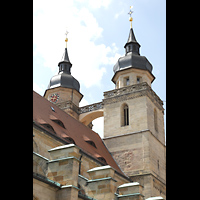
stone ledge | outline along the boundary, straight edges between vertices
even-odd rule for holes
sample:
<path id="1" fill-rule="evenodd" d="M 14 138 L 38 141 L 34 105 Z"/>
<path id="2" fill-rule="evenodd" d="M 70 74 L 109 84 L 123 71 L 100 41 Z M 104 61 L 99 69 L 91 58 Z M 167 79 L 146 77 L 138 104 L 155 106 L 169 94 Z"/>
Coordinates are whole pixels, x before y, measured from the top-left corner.
<path id="1" fill-rule="evenodd" d="M 35 152 L 33 152 L 33 154 L 47 161 L 50 160 L 46 158 Z"/>
<path id="2" fill-rule="evenodd" d="M 33 172 L 33 178 L 34 178 L 45 183 L 52 185 L 52 186 L 61 188 L 62 185 L 59 183 L 55 181 L 51 180 L 44 176 L 40 174 Z"/>
<path id="3" fill-rule="evenodd" d="M 136 134 L 149 131 L 152 132 L 148 129 L 144 129 L 144 130 L 132 132 L 131 133 L 119 134 L 121 135 L 109 136 L 102 139 L 104 140 L 114 138 L 125 136 L 132 135 L 132 134 Z"/>
<path id="4" fill-rule="evenodd" d="M 95 182 L 100 181 L 108 180 L 112 180 L 116 182 L 118 182 L 116 180 L 111 177 L 105 177 L 107 178 L 102 178 L 98 179 L 88 180 L 87 183 Z"/>
<path id="5" fill-rule="evenodd" d="M 52 149 L 48 150 L 48 152 L 54 151 L 58 150 L 63 149 L 74 147 L 76 147 L 80 149 L 79 147 L 74 144 L 67 144 L 69 145 L 64 145 L 56 147 Z"/>
<path id="6" fill-rule="evenodd" d="M 158 197 L 150 197 L 145 200 L 164 200 L 164 198 L 160 196 L 156 196 Z"/>
<path id="7" fill-rule="evenodd" d="M 78 190 L 79 190 L 79 188 L 73 185 L 65 185 L 60 187 L 63 189 L 64 188 L 74 188 Z"/>
<path id="8" fill-rule="evenodd" d="M 144 197 L 145 196 L 140 193 L 134 193 L 132 194 L 120 195 L 116 196 L 119 198 L 124 197 L 135 196 L 139 195 Z"/>
<path id="9" fill-rule="evenodd" d="M 78 177 L 79 177 L 85 180 L 86 181 L 90 180 L 85 177 L 79 174 Z"/>
<path id="10" fill-rule="evenodd" d="M 91 172 L 96 171 L 108 169 L 111 169 L 115 170 L 109 165 L 105 165 L 107 166 L 96 167 L 89 170 L 86 172 Z"/>
<path id="11" fill-rule="evenodd" d="M 126 183 L 122 185 L 121 184 L 118 188 L 128 187 L 137 185 L 141 185 L 137 182 L 132 182 L 134 183 Z"/>
<path id="12" fill-rule="evenodd" d="M 58 162 L 62 160 L 76 159 L 77 161 L 82 162 L 82 161 L 77 158 L 73 156 L 71 157 L 69 157 L 56 159 L 55 159 L 47 162 L 51 163 L 54 162 Z"/>

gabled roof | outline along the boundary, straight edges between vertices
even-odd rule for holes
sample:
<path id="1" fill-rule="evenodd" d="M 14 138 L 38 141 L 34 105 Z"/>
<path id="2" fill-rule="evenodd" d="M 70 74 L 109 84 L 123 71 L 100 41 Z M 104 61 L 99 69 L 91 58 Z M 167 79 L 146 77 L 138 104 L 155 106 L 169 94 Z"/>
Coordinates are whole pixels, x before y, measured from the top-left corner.
<path id="1" fill-rule="evenodd" d="M 108 163 L 104 165 L 109 165 L 115 169 L 119 173 L 127 178 L 121 170 L 104 144 L 102 140 L 98 134 L 77 120 L 72 117 L 68 114 L 55 105 L 50 102 L 40 95 L 33 91 L 33 120 L 36 125 L 38 125 L 58 138 L 60 138 L 68 143 L 73 142 L 87 154 L 98 160 L 103 164 L 104 159 Z"/>

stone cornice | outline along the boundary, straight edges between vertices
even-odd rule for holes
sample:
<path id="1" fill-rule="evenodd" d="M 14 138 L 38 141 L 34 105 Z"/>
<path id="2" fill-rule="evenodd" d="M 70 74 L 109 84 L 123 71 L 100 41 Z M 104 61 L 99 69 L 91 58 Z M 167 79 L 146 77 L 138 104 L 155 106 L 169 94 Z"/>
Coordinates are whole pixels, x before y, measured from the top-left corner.
<path id="1" fill-rule="evenodd" d="M 104 91 L 104 96 L 103 103 L 104 105 L 112 103 L 114 103 L 122 101 L 139 97 L 144 96 L 148 96 L 157 107 L 163 111 L 164 111 L 163 106 L 163 102 L 151 88 L 146 82 L 144 82 L 142 83 L 136 84 L 113 90 L 105 92 Z"/>

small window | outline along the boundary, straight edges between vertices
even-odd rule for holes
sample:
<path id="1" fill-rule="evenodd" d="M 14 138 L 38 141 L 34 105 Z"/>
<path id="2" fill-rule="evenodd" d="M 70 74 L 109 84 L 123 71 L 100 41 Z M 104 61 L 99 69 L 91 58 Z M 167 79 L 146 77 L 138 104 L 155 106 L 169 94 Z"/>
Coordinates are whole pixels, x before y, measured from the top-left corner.
<path id="1" fill-rule="evenodd" d="M 67 140 L 68 140 L 70 144 L 75 144 L 75 142 L 72 138 L 68 137 Z"/>
<path id="2" fill-rule="evenodd" d="M 141 77 L 137 77 L 137 83 L 140 83 L 141 79 Z"/>
<path id="3" fill-rule="evenodd" d="M 104 160 L 106 159 L 102 157 L 98 157 L 98 160 L 104 163 L 105 164 L 107 164 L 106 160 Z"/>
<path id="4" fill-rule="evenodd" d="M 66 141 L 70 144 L 76 144 L 74 140 L 70 137 L 68 136 L 62 137 L 67 140 Z"/>
<path id="5" fill-rule="evenodd" d="M 59 120 L 55 119 L 57 120 L 51 120 L 54 122 L 64 128 L 65 128 L 64 124 Z"/>
<path id="6" fill-rule="evenodd" d="M 91 141 L 86 141 L 87 143 L 96 148 L 97 148 L 94 142 L 90 140 Z"/>
<path id="7" fill-rule="evenodd" d="M 154 111 L 154 126 L 156 131 L 158 131 L 157 118 L 157 112 L 155 108 Z"/>
<path id="8" fill-rule="evenodd" d="M 127 104 L 125 104 L 122 109 L 122 126 L 128 126 L 129 124 L 129 109 Z"/>
<path id="9" fill-rule="evenodd" d="M 55 112 L 54 108 L 51 106 L 52 111 Z"/>
<path id="10" fill-rule="evenodd" d="M 127 78 L 124 78 L 124 86 L 126 86 L 130 85 L 130 82 L 129 77 L 125 77 Z"/>
<path id="11" fill-rule="evenodd" d="M 50 124 L 40 124 L 45 128 L 46 128 L 51 131 L 55 133 L 56 134 L 55 130 L 53 128 Z"/>
<path id="12" fill-rule="evenodd" d="M 129 78 L 127 78 L 126 81 L 126 82 L 127 87 L 130 83 Z"/>

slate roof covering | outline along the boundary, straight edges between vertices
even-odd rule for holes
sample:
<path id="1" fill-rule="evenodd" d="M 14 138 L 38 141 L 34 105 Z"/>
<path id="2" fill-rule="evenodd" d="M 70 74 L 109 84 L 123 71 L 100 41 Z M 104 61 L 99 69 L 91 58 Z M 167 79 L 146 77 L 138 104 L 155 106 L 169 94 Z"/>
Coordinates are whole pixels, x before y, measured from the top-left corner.
<path id="1" fill-rule="evenodd" d="M 119 71 L 124 70 L 130 68 L 134 68 L 138 69 L 145 70 L 149 71 L 152 76 L 154 77 L 152 73 L 153 66 L 152 65 L 145 56 L 140 56 L 139 49 L 140 49 L 140 45 L 137 41 L 134 34 L 133 30 L 131 27 L 129 34 L 129 36 L 127 42 L 124 47 L 126 52 L 124 56 L 120 57 L 115 65 L 114 64 L 113 70 L 115 74 Z"/>
<path id="2" fill-rule="evenodd" d="M 50 80 L 48 87 L 48 89 L 51 89 L 56 87 L 60 87 L 71 88 L 77 90 L 79 93 L 80 88 L 80 84 L 79 81 L 74 78 L 71 74 L 71 69 L 72 65 L 69 59 L 67 48 L 65 48 L 65 53 L 64 60 L 58 63 L 59 70 L 58 74 L 53 76 Z"/>
<path id="3" fill-rule="evenodd" d="M 88 127 L 83 124 L 66 113 L 58 107 L 50 102 L 40 95 L 33 91 L 33 120 L 35 124 L 49 132 L 53 135 L 55 135 L 65 141 L 69 143 L 74 143 L 84 152 L 102 163 L 102 165 L 109 165 L 112 167 L 123 176 L 127 178 L 121 170 L 104 144 L 102 140 L 99 135 Z M 105 158 L 106 163 L 103 163 Z"/>

